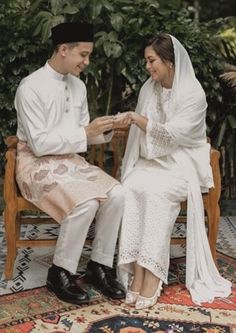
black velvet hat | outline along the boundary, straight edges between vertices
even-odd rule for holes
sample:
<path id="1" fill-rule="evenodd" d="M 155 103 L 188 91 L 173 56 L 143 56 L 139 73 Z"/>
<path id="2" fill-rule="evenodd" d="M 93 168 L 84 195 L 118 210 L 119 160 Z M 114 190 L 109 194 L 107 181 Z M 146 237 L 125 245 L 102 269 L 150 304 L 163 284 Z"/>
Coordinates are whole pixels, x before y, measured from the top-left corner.
<path id="1" fill-rule="evenodd" d="M 56 26 L 51 29 L 51 37 L 54 45 L 65 43 L 78 42 L 93 42 L 93 25 L 88 23 L 80 23 L 69 22 L 65 23 L 62 23 Z"/>

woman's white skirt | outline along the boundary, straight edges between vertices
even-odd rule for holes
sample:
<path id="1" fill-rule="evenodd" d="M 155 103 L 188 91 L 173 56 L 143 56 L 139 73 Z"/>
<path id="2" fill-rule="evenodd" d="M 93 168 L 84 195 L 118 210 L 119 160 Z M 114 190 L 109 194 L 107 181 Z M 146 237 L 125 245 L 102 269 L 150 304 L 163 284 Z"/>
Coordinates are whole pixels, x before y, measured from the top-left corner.
<path id="1" fill-rule="evenodd" d="M 149 270 L 167 284 L 169 264 L 170 248 L 170 240 L 173 227 L 180 210 L 180 202 L 186 200 L 187 194 L 187 183 L 180 171 L 175 168 L 171 170 L 160 165 L 155 161 L 149 161 L 141 158 L 129 176 L 124 180 L 123 184 L 125 191 L 125 206 L 119 241 L 118 277 L 127 289 L 133 272 L 132 263 L 136 262 L 141 266 Z"/>

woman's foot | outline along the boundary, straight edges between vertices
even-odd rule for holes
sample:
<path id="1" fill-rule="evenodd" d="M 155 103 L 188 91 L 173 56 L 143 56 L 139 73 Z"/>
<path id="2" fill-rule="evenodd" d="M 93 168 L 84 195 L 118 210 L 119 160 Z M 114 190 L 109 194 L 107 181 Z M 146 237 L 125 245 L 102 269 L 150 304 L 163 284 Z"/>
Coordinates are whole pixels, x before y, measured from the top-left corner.
<path id="1" fill-rule="evenodd" d="M 140 291 L 142 287 L 144 276 L 145 269 L 144 268 L 140 266 L 135 262 L 133 265 L 134 273 L 134 275 L 130 286 L 126 294 L 125 303 L 130 305 L 135 304 L 138 297 L 140 293 Z"/>
<path id="2" fill-rule="evenodd" d="M 133 290 L 129 289 L 128 290 L 126 294 L 125 301 L 126 304 L 130 305 L 135 304 L 139 295 L 139 292 L 131 291 Z"/>
<path id="3" fill-rule="evenodd" d="M 162 282 L 163 281 L 159 280 L 158 286 L 153 296 L 149 297 L 144 296 L 140 295 L 137 298 L 137 300 L 135 304 L 135 308 L 138 310 L 146 308 L 149 308 L 155 305 L 157 301 L 159 296 L 160 296 L 162 288 Z"/>

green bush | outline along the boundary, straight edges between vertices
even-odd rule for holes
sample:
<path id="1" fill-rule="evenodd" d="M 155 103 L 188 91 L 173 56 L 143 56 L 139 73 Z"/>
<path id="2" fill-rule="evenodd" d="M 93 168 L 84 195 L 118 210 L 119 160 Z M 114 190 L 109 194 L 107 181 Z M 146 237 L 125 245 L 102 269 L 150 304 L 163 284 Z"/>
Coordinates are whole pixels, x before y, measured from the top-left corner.
<path id="1" fill-rule="evenodd" d="M 81 76 L 87 86 L 90 111 L 93 117 L 103 114 L 111 114 L 130 109 L 134 109 L 140 87 L 147 77 L 145 69 L 142 51 L 142 43 L 144 36 L 162 31 L 172 34 L 181 41 L 189 53 L 197 76 L 206 91 L 208 103 L 208 114 L 209 134 L 219 135 L 211 130 L 219 116 L 224 110 L 222 102 L 223 89 L 219 76 L 223 69 L 224 59 L 219 50 L 220 37 L 218 32 L 225 22 L 221 19 L 210 22 L 198 23 L 192 19 L 192 12 L 180 1 L 121 0 L 112 1 L 104 0 L 83 0 L 79 1 L 73 0 L 10 0 L 0 5 L 0 26 L 2 31 L 0 44 L 2 59 L 0 66 L 1 77 L 0 110 L 2 120 L 0 126 L 1 130 L 0 145 L 3 152 L 3 137 L 16 131 L 16 116 L 13 103 L 16 88 L 22 78 L 35 69 L 43 65 L 50 53 L 50 45 L 49 40 L 51 27 L 61 22 L 68 21 L 89 21 L 94 23 L 96 35 L 95 49 L 88 70 Z M 3 153 L 0 162 L 3 166 Z"/>
<path id="2" fill-rule="evenodd" d="M 0 93 L 0 115 L 1 119 L 0 126 L 0 170 L 3 171 L 4 161 L 4 155 L 5 147 L 3 138 L 11 134 L 15 134 L 16 128 L 16 113 L 14 109 L 14 97 L 16 89 L 21 79 L 40 66 L 47 58 L 47 49 L 45 45 L 41 45 L 41 41 L 39 37 L 35 38 L 32 33 L 35 27 L 33 25 L 33 20 L 26 20 L 26 16 L 29 9 L 28 5 L 23 6 L 23 1 L 6 1 L 0 4 L 0 29 L 1 33 L 0 52 L 1 56 L 0 69 L 0 84 L 1 88 Z"/>

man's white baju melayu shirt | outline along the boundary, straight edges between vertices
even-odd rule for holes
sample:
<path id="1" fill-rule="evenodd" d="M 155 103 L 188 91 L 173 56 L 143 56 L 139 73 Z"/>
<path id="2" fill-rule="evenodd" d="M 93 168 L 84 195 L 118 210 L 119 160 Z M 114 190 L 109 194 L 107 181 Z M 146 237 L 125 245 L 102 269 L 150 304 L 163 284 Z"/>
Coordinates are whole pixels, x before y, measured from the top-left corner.
<path id="1" fill-rule="evenodd" d="M 89 124 L 89 117 L 86 92 L 86 87 L 82 81 L 72 75 L 63 75 L 55 71 L 47 64 L 22 80 L 16 94 L 15 103 L 18 125 L 17 134 L 19 141 L 17 152 L 17 179 L 22 195 L 55 219 L 60 222 L 78 205 L 92 199 L 107 199 L 107 194 L 118 182 L 100 169 L 87 163 L 84 158 L 76 154 L 87 152 L 87 138 L 84 127 Z M 96 136 L 92 143 L 101 143 L 112 137 Z"/>

